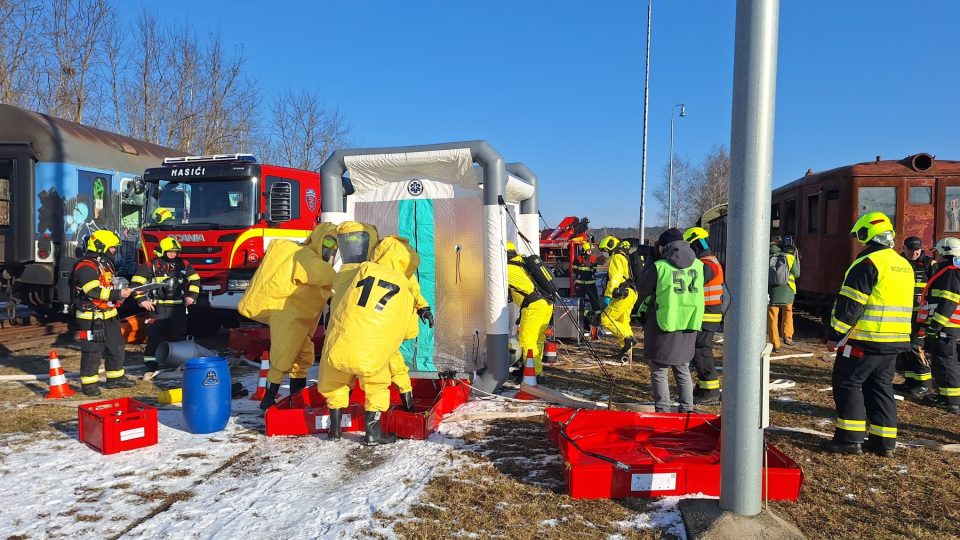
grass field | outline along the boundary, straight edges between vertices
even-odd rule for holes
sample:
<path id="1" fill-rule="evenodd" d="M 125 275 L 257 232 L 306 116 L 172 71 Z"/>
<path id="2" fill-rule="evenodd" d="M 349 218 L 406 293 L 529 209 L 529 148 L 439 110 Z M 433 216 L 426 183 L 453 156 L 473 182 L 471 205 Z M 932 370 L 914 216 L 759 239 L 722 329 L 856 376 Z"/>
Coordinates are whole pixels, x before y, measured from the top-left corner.
<path id="1" fill-rule="evenodd" d="M 459 537 L 484 538 L 677 538 L 676 522 L 657 522 L 664 510 L 662 501 L 641 499 L 578 501 L 566 496 L 562 460 L 545 436 L 540 418 L 487 421 L 481 428 L 464 434 L 459 451 L 466 465 L 431 477 L 417 499 L 401 514 L 374 513 L 375 519 L 398 537 L 415 539 Z M 960 538 L 960 454 L 926 449 L 898 448 L 896 458 L 884 459 L 872 455 L 836 456 L 820 452 L 818 435 L 769 431 L 766 438 L 803 467 L 805 478 L 800 501 L 770 503 L 770 509 L 796 524 L 809 538 Z M 823 351 L 810 326 L 801 324 L 796 346 L 785 348 L 781 354 L 814 353 L 813 358 L 795 358 L 772 361 L 773 377 L 795 380 L 797 386 L 771 395 L 771 422 L 774 426 L 831 432 L 834 413 L 830 384 L 830 363 L 821 359 Z M 592 363 L 588 349 L 567 343 L 560 349 L 561 364 L 547 367 L 541 385 L 595 400 L 650 401 L 649 372 L 638 351 L 632 366 L 608 366 L 610 380 Z M 76 403 L 87 400 L 80 394 L 65 400 L 45 401 L 46 383 L 0 383 L 0 434 L 14 435 L 18 451 L 30 452 L 30 440 L 60 436 L 76 418 Z M 898 402 L 900 440 L 924 438 L 946 443 L 960 443 L 960 418 L 907 400 Z M 46 351 L 29 351 L 21 356 L 0 359 L 0 373 L 47 373 Z M 140 382 L 136 388 L 105 392 L 106 398 L 130 394 L 150 403 L 158 390 L 153 383 Z M 377 467 L 376 456 L 359 449 L 347 464 L 365 470 Z M 61 349 L 61 360 L 67 372 L 79 369 L 77 350 Z M 608 341 L 594 345 L 596 353 L 608 356 L 615 347 Z M 380 527 L 367 531 L 370 537 L 384 537 Z M 182 467 L 166 473 L 180 475 L 191 473 Z M 704 408 L 704 412 L 720 412 L 720 406 Z M 716 355 L 722 357 L 722 345 L 716 346 Z"/>

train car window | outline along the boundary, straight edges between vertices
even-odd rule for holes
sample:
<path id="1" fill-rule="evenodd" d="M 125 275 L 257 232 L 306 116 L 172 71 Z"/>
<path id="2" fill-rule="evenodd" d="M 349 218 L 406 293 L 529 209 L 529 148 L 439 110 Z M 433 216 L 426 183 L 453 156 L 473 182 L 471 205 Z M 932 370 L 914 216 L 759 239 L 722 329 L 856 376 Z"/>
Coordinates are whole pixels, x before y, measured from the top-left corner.
<path id="1" fill-rule="evenodd" d="M 790 200 L 785 202 L 785 220 L 784 235 L 795 235 L 797 231 L 797 207 L 796 200 Z"/>
<path id="2" fill-rule="evenodd" d="M 825 197 L 825 234 L 836 234 L 841 231 L 839 227 L 840 221 L 840 195 L 839 190 L 831 190 L 826 192 Z"/>
<path id="3" fill-rule="evenodd" d="M 13 160 L 4 160 L 0 162 L 0 226 L 10 226 L 10 182 L 9 178 L 12 176 Z"/>
<path id="4" fill-rule="evenodd" d="M 882 212 L 888 216 L 895 225 L 896 221 L 896 216 L 897 194 L 896 187 L 860 187 L 858 190 L 858 217 L 862 216 L 867 213 L 877 211 Z"/>
<path id="5" fill-rule="evenodd" d="M 819 211 L 819 194 L 809 195 L 807 199 L 806 230 L 807 234 L 818 234 L 820 216 Z"/>
<path id="6" fill-rule="evenodd" d="M 771 236 L 776 236 L 780 235 L 780 203 L 773 203 L 771 210 Z"/>
<path id="7" fill-rule="evenodd" d="M 960 231 L 960 186 L 949 186 L 945 188 L 944 208 L 945 212 L 944 227 L 944 232 L 955 232 Z"/>
<path id="8" fill-rule="evenodd" d="M 926 186 L 909 186 L 908 199 L 910 205 L 926 205 L 931 204 L 932 198 L 932 187 Z"/>

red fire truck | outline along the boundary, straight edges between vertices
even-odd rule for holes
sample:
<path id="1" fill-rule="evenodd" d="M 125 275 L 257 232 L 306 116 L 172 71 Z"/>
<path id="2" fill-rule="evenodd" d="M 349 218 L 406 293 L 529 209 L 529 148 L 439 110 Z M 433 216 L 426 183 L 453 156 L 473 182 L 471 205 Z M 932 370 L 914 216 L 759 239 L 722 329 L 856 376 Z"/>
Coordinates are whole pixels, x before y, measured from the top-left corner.
<path id="1" fill-rule="evenodd" d="M 299 240 L 306 238 L 321 218 L 320 175 L 315 172 L 261 164 L 250 154 L 230 154 L 171 158 L 165 159 L 162 166 L 145 170 L 143 181 L 146 194 L 145 223 L 141 233 L 141 260 L 154 258 L 153 251 L 162 238 L 173 236 L 182 246 L 181 256 L 192 264 L 201 276 L 202 296 L 196 308 L 191 308 L 192 327 L 199 333 L 207 333 L 232 320 L 237 320 L 236 307 L 270 241 L 280 238 Z M 204 331 L 196 330 L 196 320 L 205 320 Z"/>
<path id="2" fill-rule="evenodd" d="M 546 266 L 550 267 L 556 277 L 561 296 L 575 296 L 575 275 L 571 270 L 577 257 L 580 253 L 582 244 L 589 241 L 586 232 L 589 228 L 589 219 L 569 216 L 564 218 L 556 228 L 549 228 L 541 230 L 540 245 L 541 258 Z"/>

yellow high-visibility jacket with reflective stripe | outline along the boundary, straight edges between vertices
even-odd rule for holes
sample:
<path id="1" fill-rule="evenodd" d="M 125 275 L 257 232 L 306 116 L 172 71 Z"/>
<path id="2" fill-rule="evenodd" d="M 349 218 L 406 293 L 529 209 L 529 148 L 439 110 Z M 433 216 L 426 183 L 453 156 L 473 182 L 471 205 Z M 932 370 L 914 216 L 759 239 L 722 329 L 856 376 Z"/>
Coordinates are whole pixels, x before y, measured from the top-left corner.
<path id="1" fill-rule="evenodd" d="M 910 342 L 913 301 L 913 290 L 915 282 L 913 272 L 904 259 L 891 249 L 881 249 L 856 259 L 845 274 L 844 284 L 839 294 L 863 306 L 863 313 L 856 322 L 850 335 L 850 340 L 879 343 L 889 343 Z M 875 266 L 879 278 L 871 291 L 861 291 L 847 285 L 847 277 L 851 270 L 867 258 Z M 851 325 L 837 318 L 836 309 L 831 323 L 834 330 L 843 336 L 851 330 Z"/>

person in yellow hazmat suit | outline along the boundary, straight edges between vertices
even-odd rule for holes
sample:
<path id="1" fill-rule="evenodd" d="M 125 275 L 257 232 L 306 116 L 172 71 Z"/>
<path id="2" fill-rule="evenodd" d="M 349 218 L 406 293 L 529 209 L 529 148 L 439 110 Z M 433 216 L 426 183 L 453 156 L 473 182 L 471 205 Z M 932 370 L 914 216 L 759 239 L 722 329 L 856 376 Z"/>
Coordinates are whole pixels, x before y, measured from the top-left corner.
<path id="1" fill-rule="evenodd" d="M 329 439 L 340 439 L 343 409 L 347 407 L 351 388 L 356 378 L 365 394 L 364 415 L 366 431 L 363 444 L 370 446 L 395 442 L 396 436 L 382 433 L 381 416 L 390 406 L 389 387 L 391 383 L 390 361 L 404 340 L 410 337 L 410 317 L 414 310 L 414 297 L 408 285 L 408 271 L 416 254 L 407 243 L 396 237 L 386 237 L 376 245 L 371 260 L 349 268 L 341 268 L 335 283 L 327 334 L 321 358 L 318 390 L 326 400 L 330 415 Z"/>
<path id="2" fill-rule="evenodd" d="M 331 296 L 333 283 L 336 273 L 330 262 L 334 248 L 338 250 L 342 260 L 352 262 L 366 260 L 370 249 L 377 241 L 376 229 L 370 225 L 350 221 L 339 224 L 325 223 L 318 225 L 302 244 L 280 239 L 272 241 L 259 267 L 238 306 L 239 313 L 271 327 L 270 366 L 267 389 L 260 405 L 264 411 L 275 403 L 278 391 L 285 375 L 290 374 L 290 393 L 294 394 L 305 388 L 307 371 L 314 361 L 315 353 L 312 339 L 327 301 Z"/>
<path id="3" fill-rule="evenodd" d="M 510 300 L 520 308 L 520 323 L 518 335 L 518 341 L 522 351 L 522 359 L 526 358 L 529 351 L 533 351 L 536 376 L 540 376 L 542 372 L 542 359 L 546 337 L 545 333 L 549 326 L 553 311 L 552 299 L 539 290 L 527 271 L 522 258 L 517 251 L 515 244 L 507 240 L 506 247 L 508 260 L 507 269 L 508 288 L 510 293 Z"/>
<path id="4" fill-rule="evenodd" d="M 419 256 L 405 238 L 397 237 L 399 241 L 404 242 L 410 250 L 411 260 L 406 272 L 408 279 L 408 288 L 414 299 L 414 311 L 411 315 L 408 325 L 409 325 L 405 339 L 416 339 L 419 334 L 419 325 L 421 321 L 433 329 L 435 321 L 429 304 L 422 294 L 419 283 L 415 274 L 420 262 Z M 409 369 L 399 349 L 391 357 L 389 363 L 391 382 L 397 386 L 404 409 L 410 412 L 414 412 L 413 401 L 412 384 L 409 374 Z"/>
<path id="5" fill-rule="evenodd" d="M 603 299 L 605 307 L 601 315 L 601 324 L 603 328 L 615 335 L 621 348 L 617 356 L 621 356 L 629 352 L 636 342 L 630 323 L 631 314 L 638 298 L 631 275 L 629 261 L 627 256 L 630 245 L 613 236 L 607 236 L 599 243 L 599 249 L 609 255 L 608 274 Z"/>

